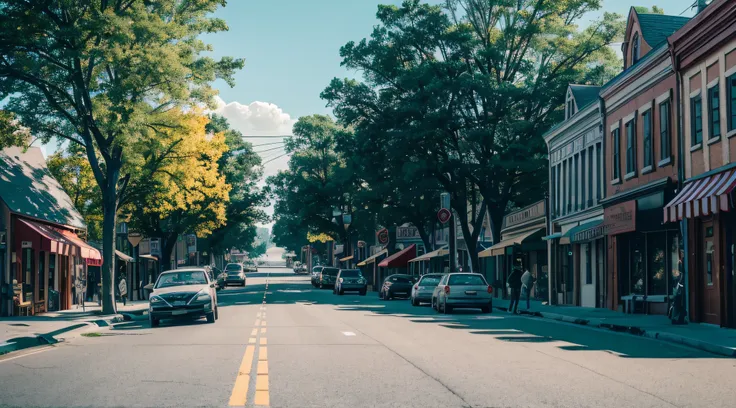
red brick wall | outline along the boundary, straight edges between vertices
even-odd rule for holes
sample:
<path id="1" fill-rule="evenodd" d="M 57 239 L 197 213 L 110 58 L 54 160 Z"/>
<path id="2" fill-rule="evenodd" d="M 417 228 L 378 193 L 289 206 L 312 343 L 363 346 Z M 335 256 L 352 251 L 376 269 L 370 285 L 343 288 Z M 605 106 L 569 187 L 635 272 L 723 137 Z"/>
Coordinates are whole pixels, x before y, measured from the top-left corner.
<path id="1" fill-rule="evenodd" d="M 733 67 L 736 66 L 736 51 L 733 51 L 725 55 L 725 69 L 728 70 Z"/>
<path id="2" fill-rule="evenodd" d="M 621 184 L 611 185 L 613 171 L 612 169 L 613 147 L 607 150 L 606 159 L 606 176 L 607 196 L 622 192 L 664 177 L 670 177 L 675 181 L 677 177 L 677 146 L 676 123 L 674 115 L 675 111 L 675 104 L 670 100 L 671 114 L 670 124 L 671 132 L 670 149 L 674 159 L 672 164 L 661 168 L 656 166 L 660 159 L 659 121 L 658 105 L 654 104 L 652 111 L 652 143 L 654 151 L 654 171 L 644 175 L 640 174 L 643 167 L 643 124 L 640 113 L 637 113 L 637 176 L 627 181 L 623 179 L 626 173 L 626 143 L 625 124 L 622 119 L 633 112 L 639 112 L 643 106 L 652 105 L 656 98 L 669 91 L 672 96 L 676 82 L 675 75 L 671 74 L 653 87 L 637 96 L 615 110 L 607 113 L 606 124 L 607 142 L 608 146 L 612 146 L 612 140 L 610 126 L 618 122 L 620 123 L 620 154 Z"/>
<path id="3" fill-rule="evenodd" d="M 707 68 L 707 83 L 709 83 L 715 79 L 719 78 L 720 74 L 719 66 L 718 61 Z"/>
<path id="4" fill-rule="evenodd" d="M 709 155 L 710 165 L 710 169 L 715 169 L 722 166 L 723 164 L 722 147 L 723 149 L 722 143 L 724 142 L 720 141 L 710 145 Z"/>
<path id="5" fill-rule="evenodd" d="M 690 78 L 690 92 L 693 92 L 697 90 L 701 89 L 702 85 L 701 74 L 700 72 L 694 76 Z M 690 96 L 686 96 L 684 97 L 688 97 Z"/>

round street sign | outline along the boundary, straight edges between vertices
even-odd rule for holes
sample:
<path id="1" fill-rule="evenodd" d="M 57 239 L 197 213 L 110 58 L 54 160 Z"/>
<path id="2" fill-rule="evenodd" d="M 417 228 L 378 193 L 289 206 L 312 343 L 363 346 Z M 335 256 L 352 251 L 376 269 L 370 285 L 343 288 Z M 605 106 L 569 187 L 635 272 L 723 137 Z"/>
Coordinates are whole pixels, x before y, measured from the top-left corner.
<path id="1" fill-rule="evenodd" d="M 389 234 L 388 230 L 385 228 L 377 232 L 377 235 L 379 243 L 383 244 L 387 244 L 389 240 Z"/>
<path id="2" fill-rule="evenodd" d="M 441 209 L 440 209 L 437 215 L 439 221 L 443 224 L 447 223 L 450 219 L 451 217 L 451 213 L 448 209 L 444 208 L 443 208 Z"/>

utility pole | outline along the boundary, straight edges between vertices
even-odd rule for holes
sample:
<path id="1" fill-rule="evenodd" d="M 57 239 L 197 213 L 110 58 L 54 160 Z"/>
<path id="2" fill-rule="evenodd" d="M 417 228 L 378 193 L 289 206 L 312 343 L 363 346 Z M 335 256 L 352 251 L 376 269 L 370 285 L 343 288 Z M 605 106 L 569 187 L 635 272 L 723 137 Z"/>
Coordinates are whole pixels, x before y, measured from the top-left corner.
<path id="1" fill-rule="evenodd" d="M 449 251 L 449 272 L 456 272 L 456 238 L 455 229 L 456 219 L 452 210 L 450 203 L 450 193 L 446 192 L 440 195 L 441 201 L 441 208 L 448 209 L 451 215 L 448 221 L 449 235 L 448 243 Z"/>

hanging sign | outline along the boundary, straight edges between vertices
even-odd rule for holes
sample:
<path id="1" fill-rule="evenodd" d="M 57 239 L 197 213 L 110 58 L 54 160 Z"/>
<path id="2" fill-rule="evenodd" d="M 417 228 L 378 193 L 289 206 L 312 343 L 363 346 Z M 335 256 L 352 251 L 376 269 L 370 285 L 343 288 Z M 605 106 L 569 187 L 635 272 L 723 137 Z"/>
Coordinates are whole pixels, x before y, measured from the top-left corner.
<path id="1" fill-rule="evenodd" d="M 437 216 L 440 223 L 444 224 L 446 223 L 450 220 L 451 216 L 451 212 L 446 208 L 441 208 L 438 212 Z"/>
<path id="2" fill-rule="evenodd" d="M 379 243 L 383 244 L 387 244 L 389 240 L 389 233 L 388 229 L 385 228 L 377 232 L 377 236 Z"/>

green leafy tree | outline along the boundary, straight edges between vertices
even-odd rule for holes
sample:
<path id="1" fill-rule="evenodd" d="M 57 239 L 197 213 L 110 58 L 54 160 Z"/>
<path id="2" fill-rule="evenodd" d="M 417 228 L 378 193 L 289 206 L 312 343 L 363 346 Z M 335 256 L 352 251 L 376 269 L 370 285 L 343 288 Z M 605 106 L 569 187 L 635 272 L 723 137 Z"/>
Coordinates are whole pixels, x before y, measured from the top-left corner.
<path id="1" fill-rule="evenodd" d="M 622 32 L 623 23 L 618 15 L 608 13 L 582 31 L 575 23 L 583 14 L 600 8 L 601 0 L 447 0 L 443 6 L 424 5 L 418 0 L 406 0 L 399 6 L 379 6 L 377 16 L 380 22 L 368 39 L 348 43 L 341 48 L 342 65 L 363 73 L 363 82 L 335 79 L 322 94 L 342 124 L 360 129 L 377 145 L 397 138 L 414 151 L 386 157 L 390 161 L 412 161 L 423 168 L 449 192 L 475 267 L 477 263 L 475 243 L 485 211 L 489 213 L 494 240 L 499 241 L 502 218 L 509 207 L 522 206 L 541 199 L 546 188 L 547 156 L 542 134 L 554 124 L 562 120 L 565 89 L 569 83 L 589 84 L 602 83 L 616 73 L 615 55 L 608 45 Z M 477 193 L 483 198 L 475 210 L 468 211 Z"/>
<path id="2" fill-rule="evenodd" d="M 252 245 L 251 249 L 248 251 L 248 255 L 250 259 L 255 259 L 260 257 L 266 254 L 267 247 L 267 243 L 265 242 L 261 242 L 255 245 Z"/>
<path id="3" fill-rule="evenodd" d="M 8 99 L 5 109 L 14 113 L 33 135 L 47 141 L 53 137 L 83 146 L 102 196 L 103 226 L 102 311 L 109 314 L 115 311 L 112 279 L 116 215 L 125 195 L 130 175 L 123 173 L 123 167 L 134 145 L 151 133 L 146 130 L 163 127 L 155 119 L 157 113 L 178 106 L 203 102 L 211 104 L 216 93 L 209 84 L 219 77 L 232 85 L 232 73 L 243 66 L 243 61 L 227 57 L 217 60 L 201 54 L 212 49 L 199 39 L 201 34 L 227 30 L 224 20 L 210 17 L 218 7 L 224 4 L 224 0 L 129 0 L 123 1 L 93 0 L 89 1 L 67 0 L 30 1 L 0 0 L 0 90 L 0 99 Z"/>

